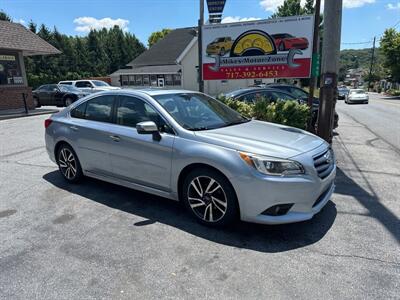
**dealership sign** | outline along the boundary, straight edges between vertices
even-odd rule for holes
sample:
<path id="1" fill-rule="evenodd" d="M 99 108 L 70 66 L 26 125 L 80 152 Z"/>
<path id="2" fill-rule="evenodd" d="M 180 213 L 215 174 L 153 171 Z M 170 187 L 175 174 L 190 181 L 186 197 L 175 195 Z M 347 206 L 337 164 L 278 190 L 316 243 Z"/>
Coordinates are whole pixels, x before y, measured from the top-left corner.
<path id="1" fill-rule="evenodd" d="M 278 18 L 266 20 L 203 26 L 203 80 L 217 80 L 263 78 L 310 78 L 312 57 L 313 16 L 299 16 L 297 17 Z"/>

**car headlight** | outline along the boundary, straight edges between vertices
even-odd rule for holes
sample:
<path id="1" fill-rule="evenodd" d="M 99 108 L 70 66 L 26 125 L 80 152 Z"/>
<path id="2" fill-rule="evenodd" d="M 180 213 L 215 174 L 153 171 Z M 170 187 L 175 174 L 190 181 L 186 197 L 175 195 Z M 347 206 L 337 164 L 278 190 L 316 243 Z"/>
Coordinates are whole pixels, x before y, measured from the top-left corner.
<path id="1" fill-rule="evenodd" d="M 305 172 L 303 167 L 300 163 L 290 160 L 276 158 L 264 156 L 257 155 L 243 152 L 240 152 L 240 157 L 250 166 L 254 168 L 261 173 L 268 175 L 276 176 L 297 175 L 304 174 Z"/>

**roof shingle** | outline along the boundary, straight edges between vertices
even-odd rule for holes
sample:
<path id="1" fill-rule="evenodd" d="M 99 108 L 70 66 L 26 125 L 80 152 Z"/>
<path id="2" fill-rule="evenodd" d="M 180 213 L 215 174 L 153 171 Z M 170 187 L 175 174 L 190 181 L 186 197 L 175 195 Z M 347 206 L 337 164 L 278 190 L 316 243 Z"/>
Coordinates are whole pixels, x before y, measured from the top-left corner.
<path id="1" fill-rule="evenodd" d="M 16 50 L 23 51 L 23 56 L 57 54 L 61 53 L 60 51 L 20 24 L 6 21 L 0 21 L 0 48 L 3 49 Z"/>

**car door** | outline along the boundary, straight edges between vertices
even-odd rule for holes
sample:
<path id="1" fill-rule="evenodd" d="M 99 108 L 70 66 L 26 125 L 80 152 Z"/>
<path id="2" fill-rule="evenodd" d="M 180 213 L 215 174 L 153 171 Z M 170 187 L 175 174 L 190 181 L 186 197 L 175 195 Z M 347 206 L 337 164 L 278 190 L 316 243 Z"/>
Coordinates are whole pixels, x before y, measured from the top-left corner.
<path id="1" fill-rule="evenodd" d="M 51 100 L 51 85 L 44 85 L 39 91 L 39 100 L 41 105 L 50 105 L 51 103 L 50 98 Z"/>
<path id="2" fill-rule="evenodd" d="M 114 144 L 112 130 L 111 130 L 113 118 L 114 102 L 115 96 L 111 95 L 98 96 L 87 101 L 73 109 L 70 114 L 71 116 L 68 130 L 69 136 L 80 161 L 83 169 L 92 173 L 103 175 L 112 176 L 112 167 L 109 154 L 110 146 Z"/>
<path id="3" fill-rule="evenodd" d="M 110 148 L 110 155 L 114 174 L 119 178 L 124 180 L 165 191 L 170 191 L 170 178 L 172 158 L 173 145 L 175 138 L 174 132 L 165 122 L 159 113 L 150 105 L 144 100 L 136 97 L 121 95 L 118 99 L 115 111 L 115 118 L 116 124 L 113 128 L 113 135 L 115 138 Z M 136 124 L 145 121 L 154 121 L 161 130 L 159 138 L 151 134 L 139 134 L 136 129 Z"/>
<path id="4" fill-rule="evenodd" d="M 83 92 L 89 94 L 94 92 L 93 89 L 93 85 L 89 82 L 91 81 L 77 81 L 75 84 L 75 86 Z"/>

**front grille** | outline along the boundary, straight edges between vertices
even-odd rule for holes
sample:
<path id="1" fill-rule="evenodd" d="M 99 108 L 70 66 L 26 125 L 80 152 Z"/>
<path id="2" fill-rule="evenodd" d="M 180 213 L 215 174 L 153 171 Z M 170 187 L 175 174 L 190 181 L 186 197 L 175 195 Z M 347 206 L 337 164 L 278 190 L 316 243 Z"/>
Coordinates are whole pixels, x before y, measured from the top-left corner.
<path id="1" fill-rule="evenodd" d="M 328 148 L 327 150 L 320 154 L 314 157 L 314 165 L 319 177 L 323 179 L 329 176 L 331 173 L 334 167 L 334 155 L 332 149 Z"/>

